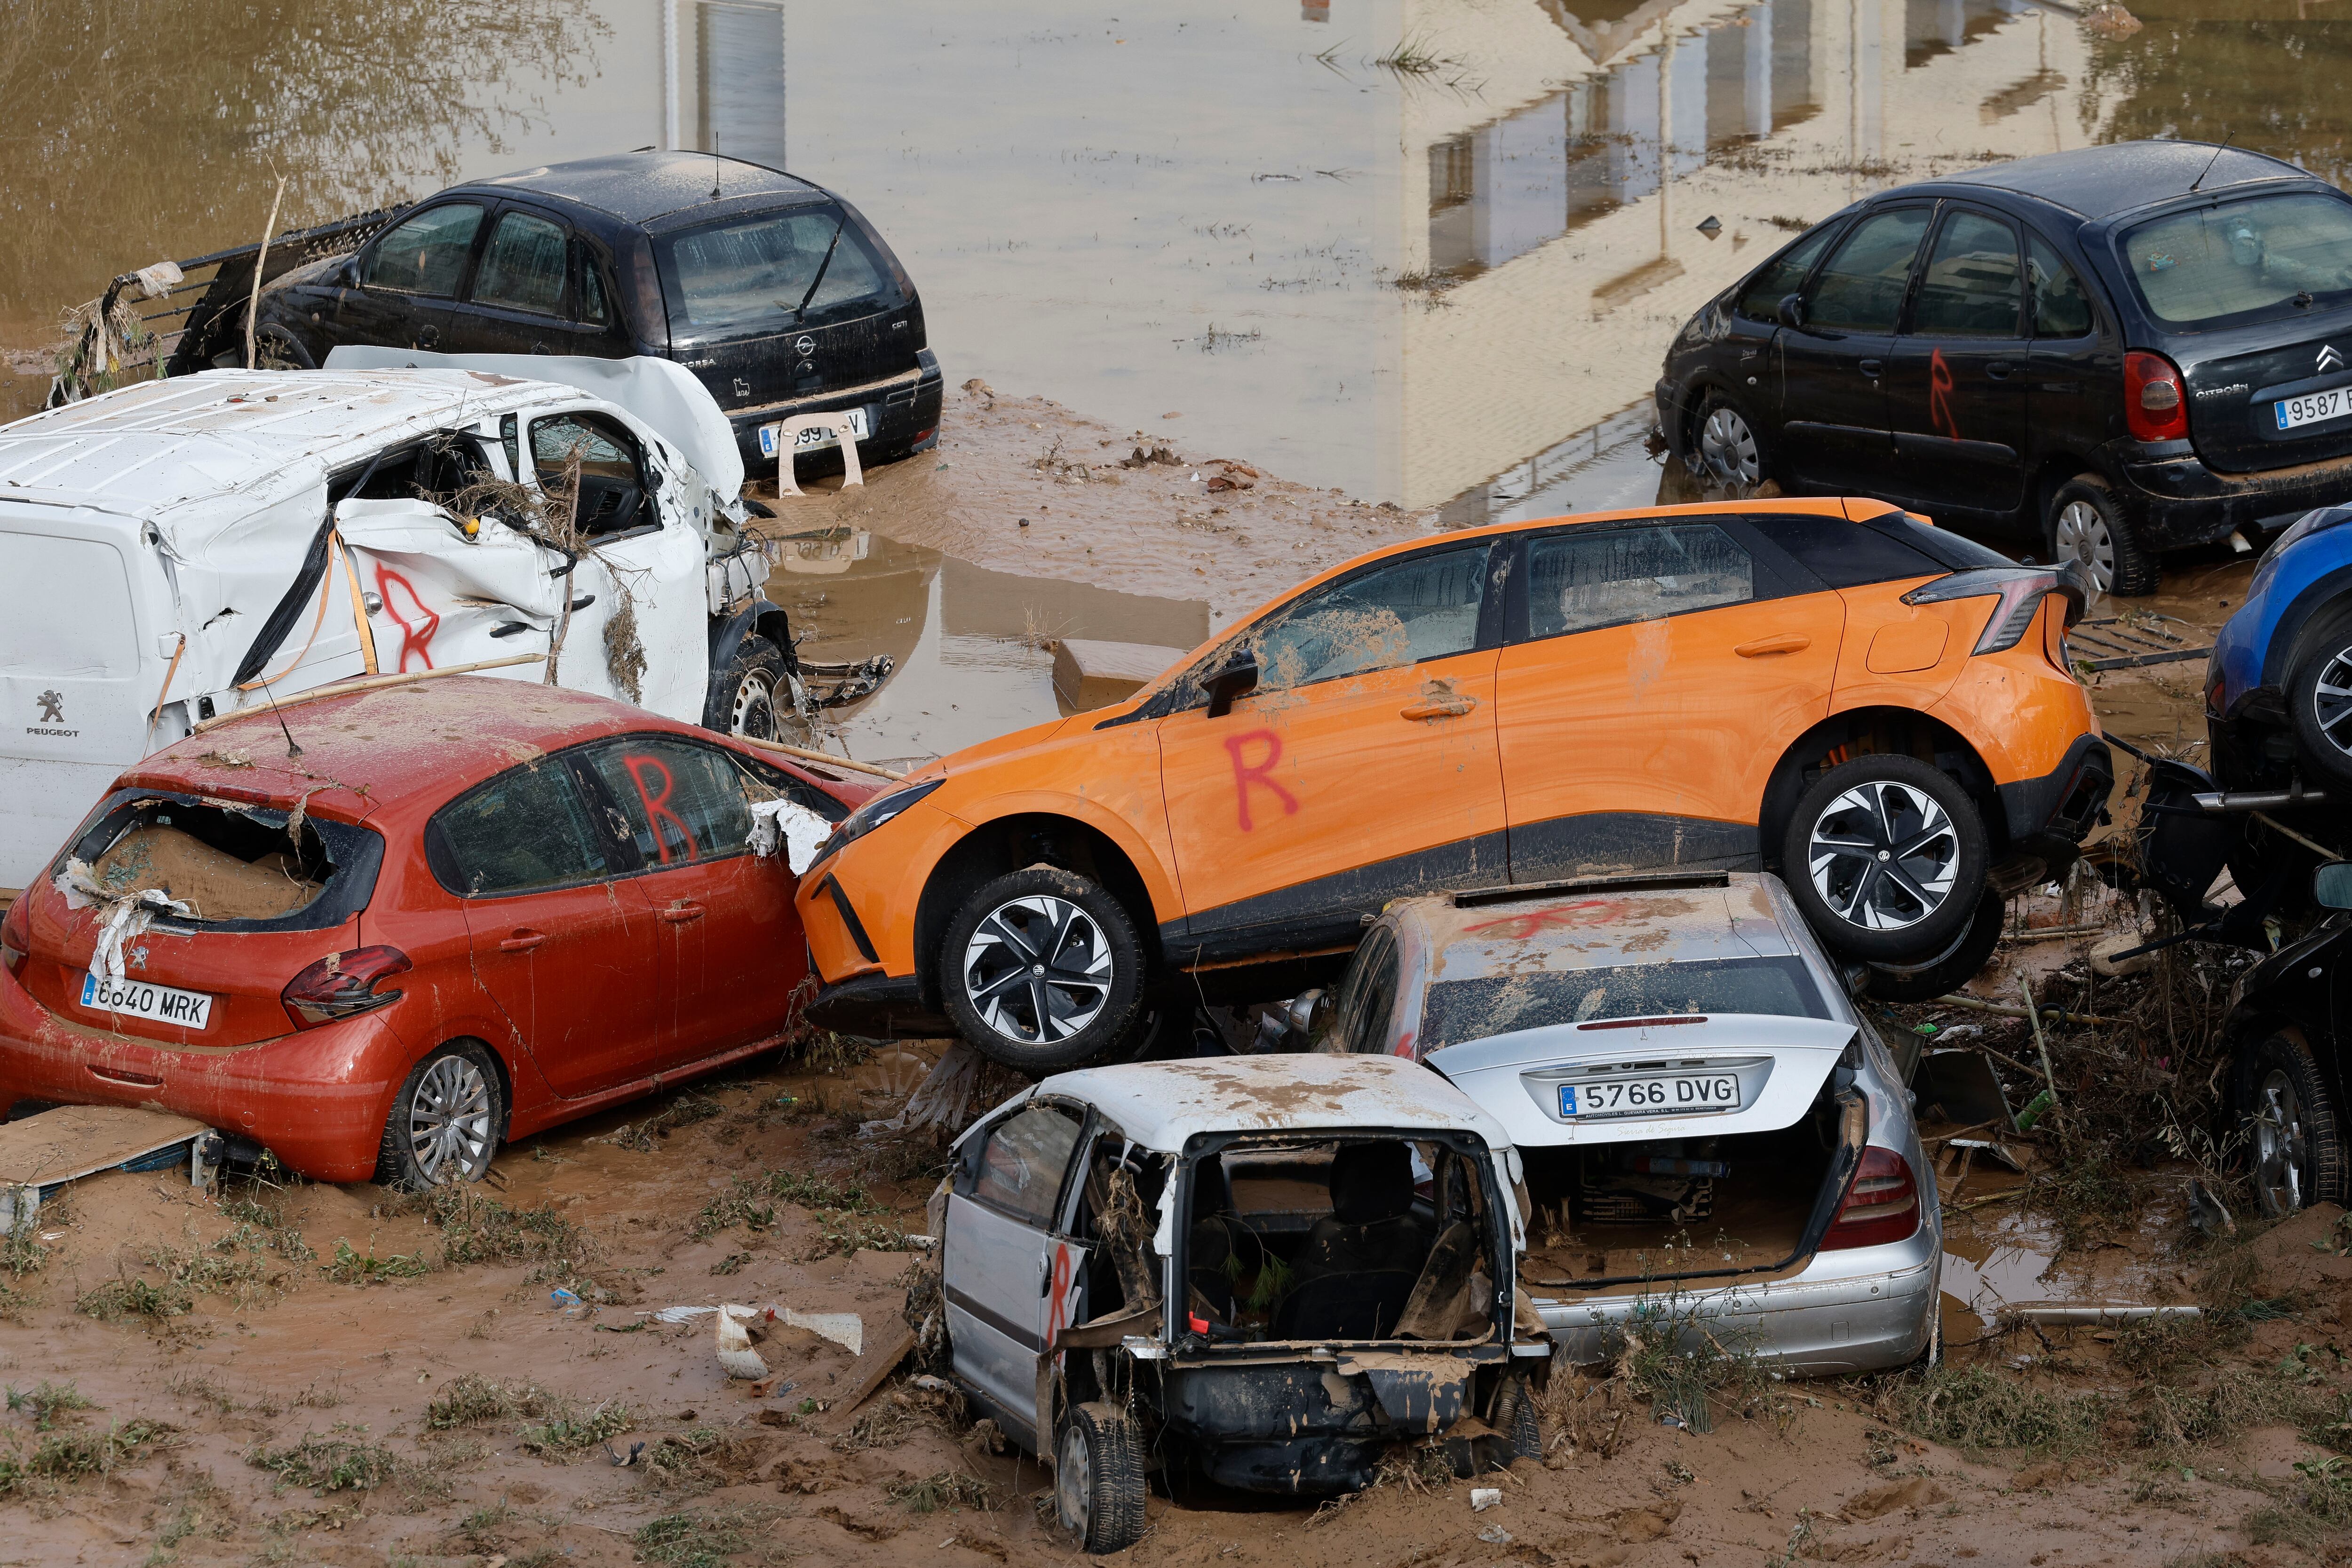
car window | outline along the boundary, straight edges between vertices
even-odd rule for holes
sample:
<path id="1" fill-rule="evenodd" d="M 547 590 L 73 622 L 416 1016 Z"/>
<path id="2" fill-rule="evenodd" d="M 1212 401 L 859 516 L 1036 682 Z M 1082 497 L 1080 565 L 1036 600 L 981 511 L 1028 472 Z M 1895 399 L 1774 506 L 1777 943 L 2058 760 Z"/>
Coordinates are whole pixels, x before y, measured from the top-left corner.
<path id="1" fill-rule="evenodd" d="M 434 816 L 428 838 L 428 860 L 437 879 L 451 893 L 470 898 L 502 896 L 581 884 L 609 874 L 608 860 L 569 768 L 560 761 L 541 760 L 514 769 L 468 792 Z"/>
<path id="2" fill-rule="evenodd" d="M 1360 946 L 1344 978 L 1334 1007 L 1335 1038 L 1342 1050 L 1355 1052 L 1376 1048 L 1377 1035 L 1365 1027 L 1375 1003 L 1376 991 L 1393 991 L 1398 969 L 1394 934 L 1390 927 L 1376 927 Z"/>
<path id="3" fill-rule="evenodd" d="M 533 421 L 530 435 L 533 465 L 542 488 L 558 491 L 567 484 L 572 462 L 578 461 L 580 488 L 575 518 L 577 531 L 592 536 L 610 534 L 653 522 L 635 445 L 604 416 L 590 413 L 572 413 Z"/>
<path id="4" fill-rule="evenodd" d="M 869 249 L 858 226 L 837 206 L 825 205 L 754 215 L 661 238 L 657 245 L 672 331 L 679 337 L 778 331 L 864 314 L 887 307 L 894 294 L 887 273 Z"/>
<path id="5" fill-rule="evenodd" d="M 2038 235 L 2028 234 L 2028 266 L 2034 334 L 2044 337 L 2080 337 L 2094 330 L 2095 318 L 2088 294 L 2078 275 L 2058 255 L 2053 246 Z"/>
<path id="6" fill-rule="evenodd" d="M 648 868 L 682 865 L 740 853 L 749 842 L 751 822 L 744 776 L 726 754 L 675 737 L 635 734 L 599 747 L 590 753 L 591 765 L 621 816 L 621 835 L 634 840 L 641 865 Z"/>
<path id="7" fill-rule="evenodd" d="M 597 325 L 607 324 L 609 318 L 603 270 L 595 256 L 583 247 L 580 253 L 581 301 L 578 315 L 583 323 Z"/>
<path id="8" fill-rule="evenodd" d="M 1841 588 L 1945 574 L 1945 564 L 1917 547 L 1842 518 L 1806 513 L 1769 513 L 1752 516 L 1749 521 L 1767 539 L 1788 552 L 1829 587 Z"/>
<path id="9" fill-rule="evenodd" d="M 1420 1049 L 1428 1050 L 1518 1030 L 1596 1020 L 1719 1013 L 1827 1018 L 1831 1016 L 1802 960 L 1792 955 L 1730 960 L 1705 960 L 1517 973 L 1434 983 L 1428 989 L 1420 1023 Z"/>
<path id="10" fill-rule="evenodd" d="M 1758 272 L 1736 301 L 1735 309 L 1740 315 L 1767 323 L 1777 321 L 1780 300 L 1799 290 L 1826 247 L 1844 229 L 1842 221 L 1826 224 L 1805 236 Z"/>
<path id="11" fill-rule="evenodd" d="M 1828 261 L 1815 282 L 1804 313 L 1806 327 L 1855 332 L 1893 332 L 1913 267 L 1932 210 L 1925 205 L 1876 213 L 1863 219 Z"/>
<path id="12" fill-rule="evenodd" d="M 1982 214 L 1961 210 L 1948 214 L 1933 244 L 1913 309 L 1911 331 L 1919 336 L 2008 338 L 2019 337 L 2022 296 L 2016 233 L 2008 224 Z"/>
<path id="13" fill-rule="evenodd" d="M 1488 547 L 1482 544 L 1420 552 L 1311 592 L 1272 616 L 1254 635 L 1261 687 L 1276 689 L 1389 668 L 1471 651 L 1476 644 Z"/>
<path id="14" fill-rule="evenodd" d="M 1528 545 L 1528 636 L 1542 638 L 1746 602 L 1755 597 L 1755 574 L 1751 554 L 1719 527 L 1705 522 L 1612 530 L 1573 530 L 1533 539 Z"/>
<path id="15" fill-rule="evenodd" d="M 1051 1228 L 1062 1180 L 1076 1145 L 1081 1127 L 1078 1118 L 1063 1107 L 1033 1106 L 1014 1114 L 989 1134 L 978 1163 L 978 1173 L 970 1195 L 1038 1228 Z"/>
<path id="16" fill-rule="evenodd" d="M 361 279 L 363 285 L 433 297 L 454 297 L 484 212 L 477 204 L 454 204 L 433 208 L 404 222 L 383 236 L 369 253 Z"/>
<path id="17" fill-rule="evenodd" d="M 471 296 L 474 302 L 549 314 L 558 313 L 562 308 L 567 249 L 566 232 L 558 225 L 530 214 L 512 210 L 501 216 L 494 227 L 478 268 Z"/>
<path id="18" fill-rule="evenodd" d="M 2156 219 L 2126 232 L 2120 242 L 2132 279 L 2153 315 L 2175 326 L 2219 326 L 2300 312 L 2307 305 L 2331 305 L 2352 298 L 2352 204 L 2333 195 L 2308 194 L 2230 200 Z"/>

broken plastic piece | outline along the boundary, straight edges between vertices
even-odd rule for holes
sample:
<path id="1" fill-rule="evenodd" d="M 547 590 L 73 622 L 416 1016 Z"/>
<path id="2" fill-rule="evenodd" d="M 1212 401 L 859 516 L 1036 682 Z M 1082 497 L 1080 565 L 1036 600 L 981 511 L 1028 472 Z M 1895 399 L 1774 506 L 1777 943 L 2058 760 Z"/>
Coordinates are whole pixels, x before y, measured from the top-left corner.
<path id="1" fill-rule="evenodd" d="M 716 1357 L 730 1378 L 761 1380 L 770 1378 L 771 1371 L 753 1347 L 743 1324 L 761 1315 L 759 1309 L 728 1305 L 720 1307 L 716 1317 Z"/>
<path id="2" fill-rule="evenodd" d="M 1499 1505 L 1504 1498 L 1500 1488 L 1473 1488 L 1470 1496 L 1471 1505 L 1474 1511 L 1483 1511 Z"/>
<path id="3" fill-rule="evenodd" d="M 773 854 L 780 845 L 784 848 L 789 868 L 796 875 L 804 872 L 814 862 L 818 849 L 833 831 L 833 825 L 814 811 L 788 798 L 753 803 L 749 808 L 753 820 L 750 841 L 753 854 L 764 857 Z"/>

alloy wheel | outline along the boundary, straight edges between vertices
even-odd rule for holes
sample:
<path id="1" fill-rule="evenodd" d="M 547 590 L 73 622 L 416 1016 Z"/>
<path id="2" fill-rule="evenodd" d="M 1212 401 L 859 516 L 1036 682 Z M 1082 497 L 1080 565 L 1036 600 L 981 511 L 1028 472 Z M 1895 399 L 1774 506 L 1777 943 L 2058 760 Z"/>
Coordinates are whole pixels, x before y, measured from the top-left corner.
<path id="1" fill-rule="evenodd" d="M 428 1184 L 436 1184 L 470 1179 L 487 1166 L 492 1143 L 492 1093 L 480 1067 L 461 1056 L 450 1055 L 435 1061 L 420 1079 L 411 1102 L 409 1137 L 416 1167 Z"/>
<path id="2" fill-rule="evenodd" d="M 1761 482 L 1762 473 L 1757 437 L 1743 416 L 1731 407 L 1719 405 L 1709 413 L 1699 435 L 1702 462 L 1716 478 L 1727 482 L 1752 485 Z"/>
<path id="3" fill-rule="evenodd" d="M 2054 553 L 2060 561 L 2072 560 L 2081 564 L 2089 577 L 2092 589 L 2102 595 L 2112 591 L 2116 574 L 2116 546 L 2108 520 L 2097 507 L 2085 500 L 2070 500 L 2059 512 L 2053 527 Z"/>
<path id="4" fill-rule="evenodd" d="M 2298 1094 L 2288 1073 L 2273 1068 L 2258 1087 L 2252 1122 L 2254 1184 L 2265 1214 L 2276 1218 L 2294 1212 L 2303 1205 L 2301 1180 L 2307 1152 L 2307 1131 Z"/>
<path id="5" fill-rule="evenodd" d="M 730 708 L 730 733 L 756 739 L 775 740 L 778 734 L 774 684 L 765 670 L 754 668 L 747 672 L 738 683 Z"/>
<path id="6" fill-rule="evenodd" d="M 1055 1483 L 1057 1510 L 1061 1524 L 1084 1544 L 1091 1523 L 1091 1450 L 1074 1422 L 1062 1435 L 1057 1449 Z"/>
<path id="7" fill-rule="evenodd" d="M 1003 1037 L 1026 1044 L 1045 1044 L 1068 1038 L 1087 1027 L 1108 1005 L 1115 975 L 1114 959 L 1104 931 L 1085 910 L 1071 900 L 1043 894 L 1020 897 L 1000 906 L 981 921 L 967 945 L 962 970 L 967 996 L 982 1022 Z"/>
<path id="8" fill-rule="evenodd" d="M 2338 648 L 2329 658 L 2317 679 L 2314 693 L 2315 715 L 2320 733 L 2339 751 L 2352 756 L 2352 647 Z"/>
<path id="9" fill-rule="evenodd" d="M 1941 805 L 1924 791 L 1901 783 L 1873 781 L 1841 793 L 1817 817 L 1809 837 L 1808 867 L 1817 894 L 1842 920 L 1866 931 L 1897 931 L 1917 924 L 1941 907 L 1954 889 L 1961 843 L 1952 820 Z"/>

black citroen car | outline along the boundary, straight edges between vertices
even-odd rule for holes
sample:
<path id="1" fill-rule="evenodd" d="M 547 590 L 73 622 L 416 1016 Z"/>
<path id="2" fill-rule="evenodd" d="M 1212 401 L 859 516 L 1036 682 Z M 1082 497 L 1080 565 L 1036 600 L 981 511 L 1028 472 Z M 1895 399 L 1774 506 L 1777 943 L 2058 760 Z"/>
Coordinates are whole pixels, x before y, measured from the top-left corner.
<path id="1" fill-rule="evenodd" d="M 863 461 L 887 460 L 935 444 L 942 395 L 941 370 L 927 344 L 922 305 L 904 268 L 873 226 L 846 201 L 816 184 L 749 162 L 693 153 L 644 151 L 541 167 L 457 185 L 391 216 L 357 249 L 290 268 L 266 284 L 255 327 L 267 354 L 307 369 L 341 343 L 376 344 L 445 352 L 669 357 L 693 370 L 728 414 L 751 471 L 774 467 L 775 452 L 762 449 L 761 427 L 800 413 L 848 411 Z M 242 360 L 243 300 L 214 335 L 192 326 L 180 352 L 200 369 L 206 342 Z"/>
<path id="2" fill-rule="evenodd" d="M 2139 142 L 2041 156 L 1895 188 L 1855 204 L 1811 228 L 1698 311 L 1672 343 L 1655 395 L 1662 432 L 1672 451 L 1717 481 L 1877 496 L 1950 521 L 2026 535 L 2048 559 L 2078 561 L 2099 591 L 2135 595 L 2155 590 L 2160 552 L 2286 525 L 2312 508 L 2352 500 L 2352 200 L 2301 169 L 2252 152 L 2184 142 Z"/>

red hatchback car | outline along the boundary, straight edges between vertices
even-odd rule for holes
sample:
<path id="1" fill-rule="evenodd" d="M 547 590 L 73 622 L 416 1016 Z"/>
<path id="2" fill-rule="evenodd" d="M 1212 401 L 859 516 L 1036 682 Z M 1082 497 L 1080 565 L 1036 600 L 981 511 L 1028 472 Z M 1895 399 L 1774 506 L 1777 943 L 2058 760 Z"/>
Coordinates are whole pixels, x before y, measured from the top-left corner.
<path id="1" fill-rule="evenodd" d="M 283 712 L 299 756 L 267 710 L 184 740 L 129 770 L 0 924 L 0 1101 L 158 1105 L 266 1144 L 284 1164 L 313 1179 L 421 1184 L 478 1178 L 499 1144 L 778 1045 L 806 962 L 786 855 L 753 853 L 754 804 L 783 796 L 837 822 L 872 786 L 827 780 L 707 731 L 582 692 L 481 677 L 452 677 L 303 703 Z"/>

